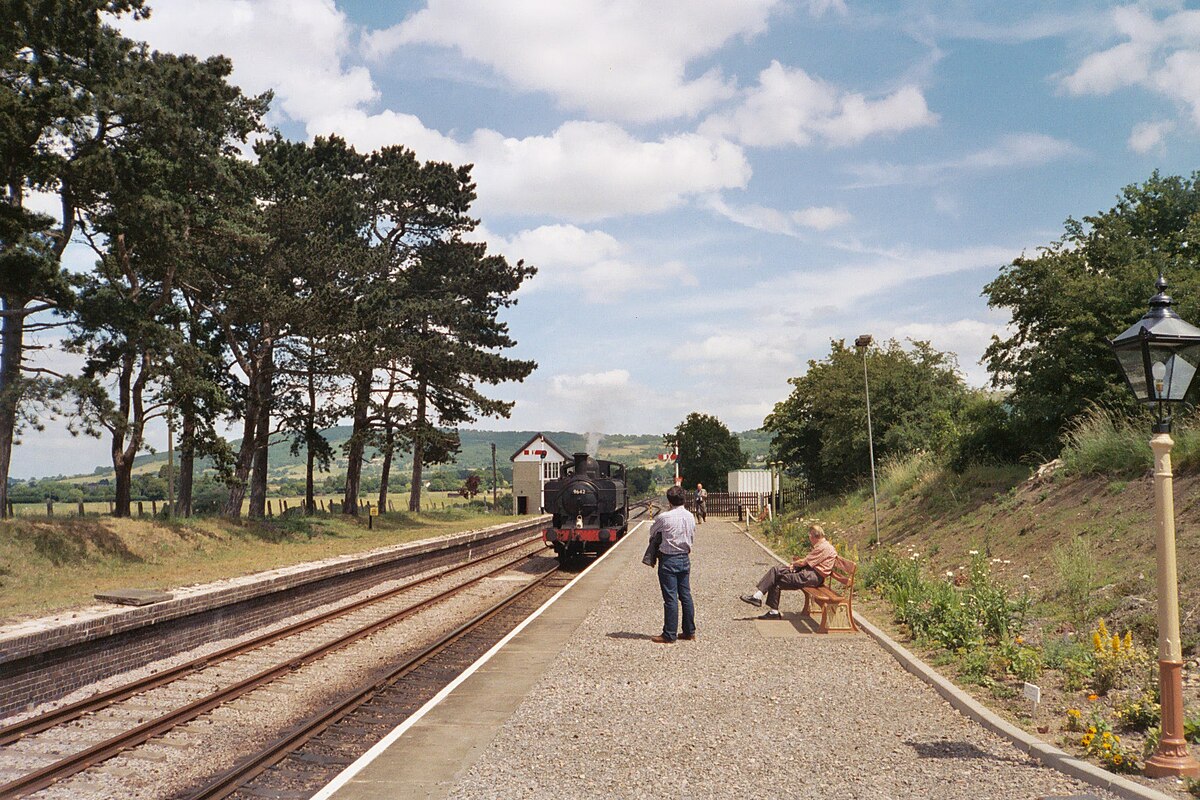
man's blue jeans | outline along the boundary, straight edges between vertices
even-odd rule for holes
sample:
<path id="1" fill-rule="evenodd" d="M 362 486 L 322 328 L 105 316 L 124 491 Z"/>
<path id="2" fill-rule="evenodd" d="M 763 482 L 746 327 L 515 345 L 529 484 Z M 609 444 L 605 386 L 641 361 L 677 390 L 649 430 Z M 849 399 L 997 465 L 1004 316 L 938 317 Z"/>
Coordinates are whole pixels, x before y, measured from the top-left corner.
<path id="1" fill-rule="evenodd" d="M 694 608 L 690 587 L 690 558 L 688 554 L 661 555 L 658 566 L 658 576 L 664 603 L 664 618 L 663 637 L 672 641 L 676 639 L 679 628 L 679 610 L 682 605 L 682 632 L 686 637 L 695 634 Z"/>

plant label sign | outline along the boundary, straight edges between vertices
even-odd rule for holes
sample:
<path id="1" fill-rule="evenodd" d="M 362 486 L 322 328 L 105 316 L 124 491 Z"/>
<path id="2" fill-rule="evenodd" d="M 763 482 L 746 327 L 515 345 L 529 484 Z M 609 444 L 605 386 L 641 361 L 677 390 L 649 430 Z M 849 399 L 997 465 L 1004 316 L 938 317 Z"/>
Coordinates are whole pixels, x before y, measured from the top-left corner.
<path id="1" fill-rule="evenodd" d="M 1041 695 L 1040 687 L 1036 685 L 1027 682 L 1023 684 L 1023 697 L 1028 700 L 1036 706 L 1036 705 L 1040 703 Z"/>

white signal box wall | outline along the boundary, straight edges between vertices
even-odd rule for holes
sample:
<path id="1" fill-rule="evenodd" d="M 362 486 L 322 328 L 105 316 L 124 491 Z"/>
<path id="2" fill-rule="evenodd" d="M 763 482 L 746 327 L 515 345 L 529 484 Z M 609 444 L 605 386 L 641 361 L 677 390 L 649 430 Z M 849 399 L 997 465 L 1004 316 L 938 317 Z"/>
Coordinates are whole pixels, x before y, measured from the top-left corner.
<path id="1" fill-rule="evenodd" d="M 772 492 L 771 481 L 771 473 L 766 470 L 753 470 L 747 469 L 728 472 L 728 493 L 768 493 Z"/>
<path id="2" fill-rule="evenodd" d="M 517 515 L 538 515 L 544 505 L 544 482 L 560 477 L 563 465 L 570 457 L 547 437 L 540 433 L 514 453 L 510 458 L 513 463 L 513 513 Z"/>

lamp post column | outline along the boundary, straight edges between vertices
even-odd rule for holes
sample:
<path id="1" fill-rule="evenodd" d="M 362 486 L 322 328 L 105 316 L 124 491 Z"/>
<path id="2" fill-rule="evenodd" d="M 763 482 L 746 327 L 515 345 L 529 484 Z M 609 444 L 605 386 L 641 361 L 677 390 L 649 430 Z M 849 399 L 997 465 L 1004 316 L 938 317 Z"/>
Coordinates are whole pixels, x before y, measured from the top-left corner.
<path id="1" fill-rule="evenodd" d="M 1173 499 L 1173 478 L 1170 452 L 1174 443 L 1168 432 L 1156 432 L 1150 442 L 1155 458 L 1155 509 L 1158 615 L 1158 656 L 1161 703 L 1161 735 L 1155 754 L 1146 761 L 1145 774 L 1155 777 L 1200 775 L 1200 764 L 1190 755 L 1184 735 L 1184 713 L 1182 691 L 1182 657 L 1180 636 Z"/>

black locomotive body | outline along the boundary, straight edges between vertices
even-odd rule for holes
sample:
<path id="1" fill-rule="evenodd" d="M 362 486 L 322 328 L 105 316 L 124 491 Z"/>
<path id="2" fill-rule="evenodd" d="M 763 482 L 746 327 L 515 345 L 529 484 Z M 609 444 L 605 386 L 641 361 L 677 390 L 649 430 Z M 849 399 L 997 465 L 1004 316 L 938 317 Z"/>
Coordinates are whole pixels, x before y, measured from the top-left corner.
<path id="1" fill-rule="evenodd" d="M 615 462 L 593 459 L 585 453 L 575 453 L 573 462 L 564 463 L 561 477 L 545 483 L 545 510 L 553 515 L 552 526 L 543 532 L 544 541 L 553 547 L 561 561 L 590 553 L 601 554 L 627 533 L 628 507 L 624 465 Z"/>

